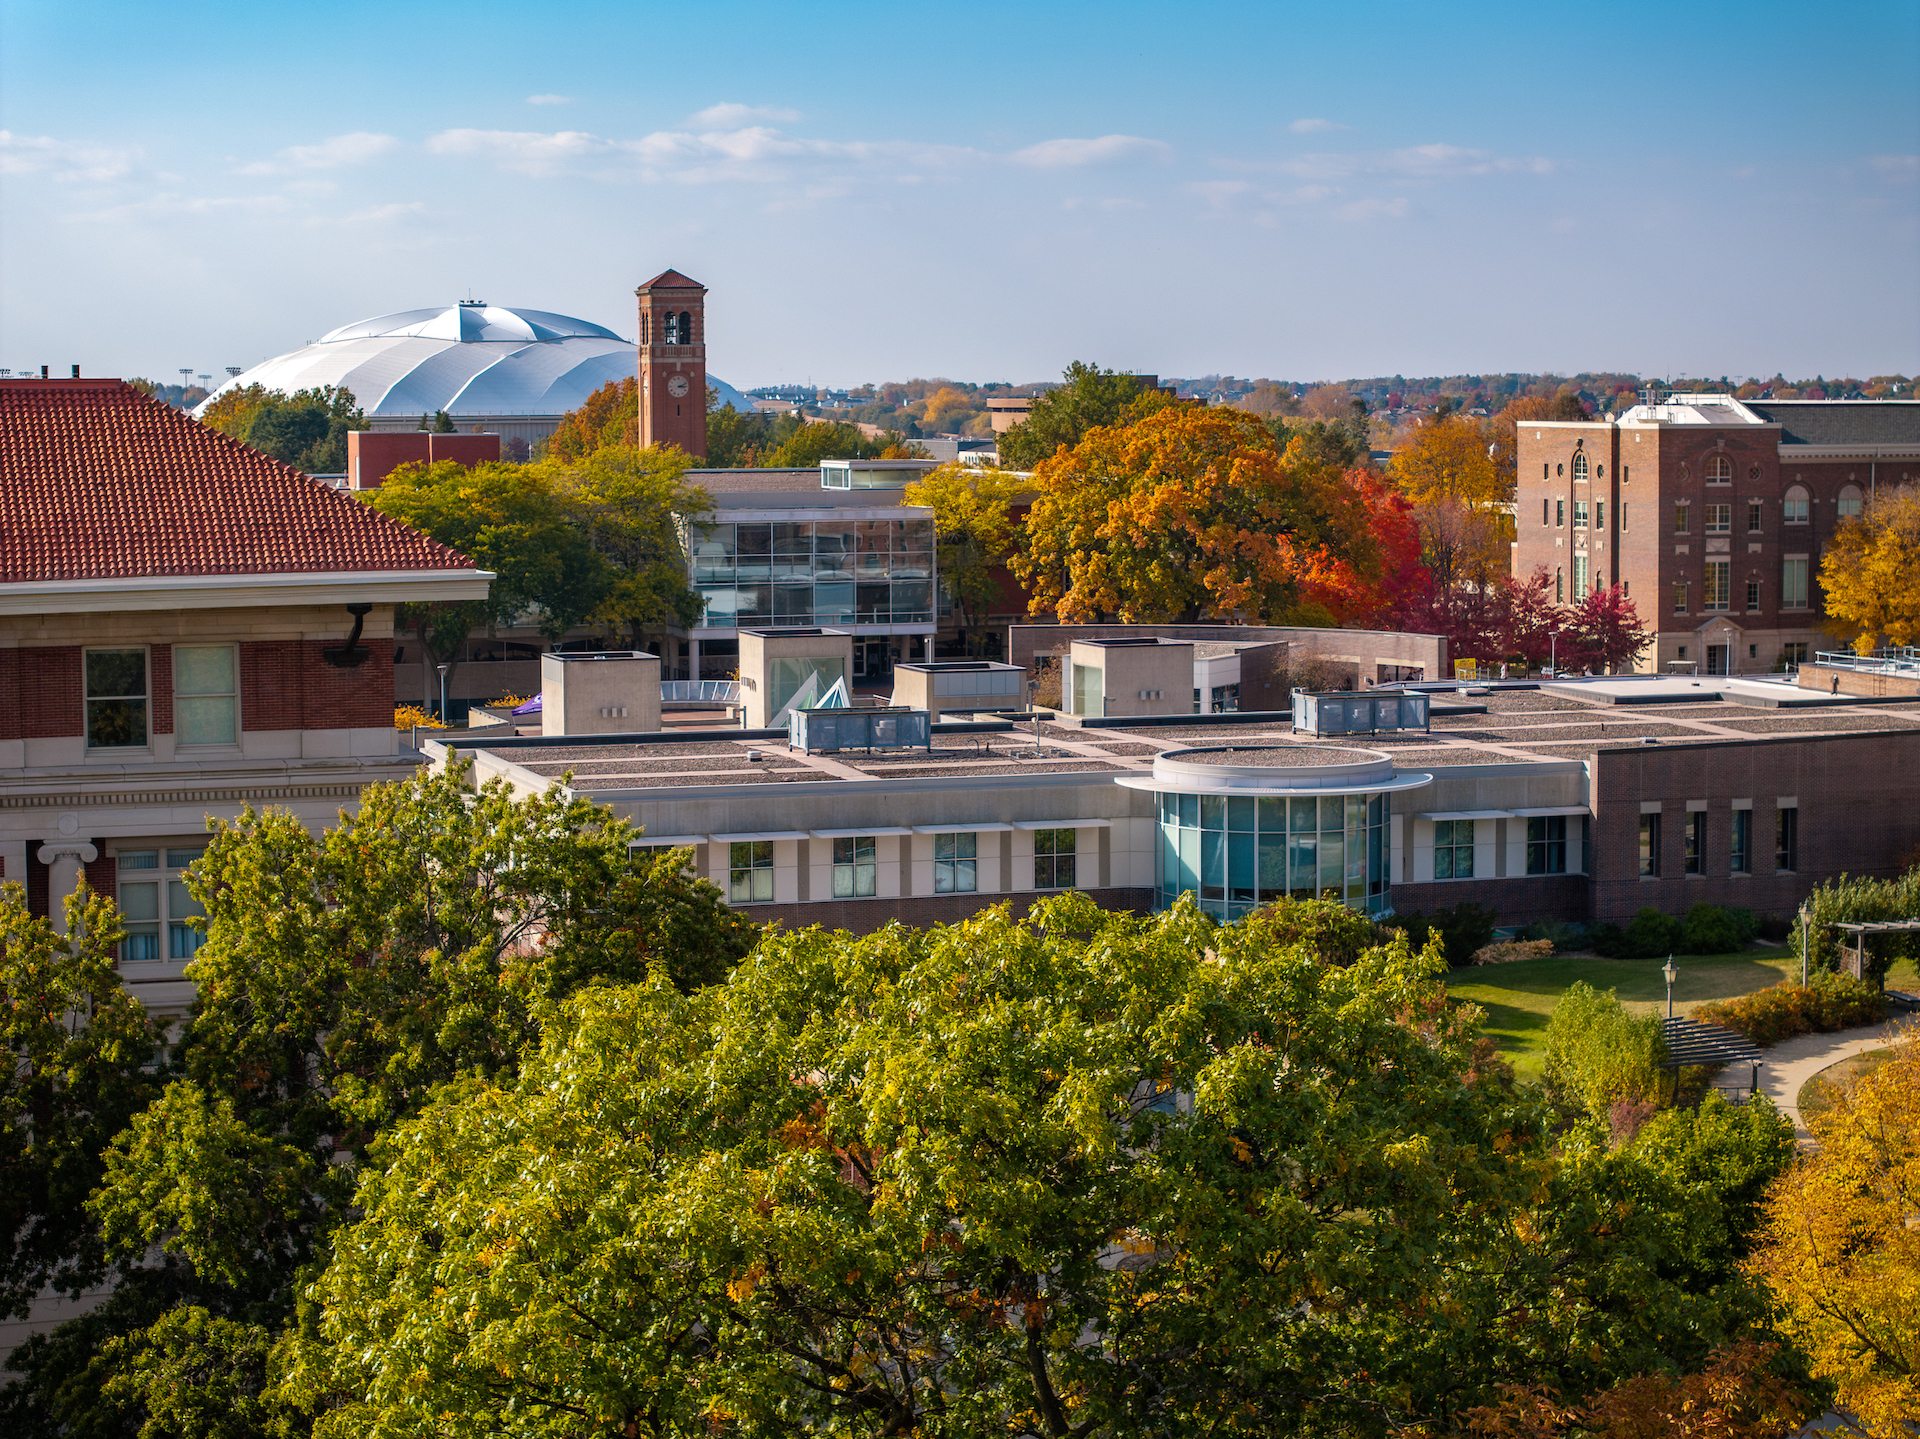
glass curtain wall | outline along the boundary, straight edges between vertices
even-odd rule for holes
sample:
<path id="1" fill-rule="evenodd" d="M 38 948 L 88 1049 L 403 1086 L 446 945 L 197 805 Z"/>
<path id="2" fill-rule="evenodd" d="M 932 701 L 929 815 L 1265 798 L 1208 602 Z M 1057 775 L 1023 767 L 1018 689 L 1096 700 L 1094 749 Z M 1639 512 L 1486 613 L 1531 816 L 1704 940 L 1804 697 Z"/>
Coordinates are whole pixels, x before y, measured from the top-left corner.
<path id="1" fill-rule="evenodd" d="M 1262 904 L 1284 897 L 1333 899 L 1368 914 L 1384 914 L 1388 905 L 1388 823 L 1391 810 L 1390 795 L 1332 795 L 1286 798 L 1162 793 L 1159 797 L 1158 897 L 1162 908 L 1171 906 L 1182 893 L 1192 892 L 1205 911 L 1223 920 L 1235 920 Z"/>
<path id="2" fill-rule="evenodd" d="M 759 628 L 933 623 L 935 571 L 933 521 L 927 519 L 695 524 L 688 535 L 691 581 L 707 602 L 704 626 Z"/>

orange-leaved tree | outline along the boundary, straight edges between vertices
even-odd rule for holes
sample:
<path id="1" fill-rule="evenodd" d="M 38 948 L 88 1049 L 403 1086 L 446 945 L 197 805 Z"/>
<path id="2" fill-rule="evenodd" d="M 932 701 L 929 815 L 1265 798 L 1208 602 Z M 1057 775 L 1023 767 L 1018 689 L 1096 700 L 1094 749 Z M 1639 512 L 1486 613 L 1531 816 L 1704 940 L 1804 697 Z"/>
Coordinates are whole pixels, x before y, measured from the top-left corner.
<path id="1" fill-rule="evenodd" d="M 1353 593 L 1361 577 L 1378 571 L 1366 503 L 1338 470 L 1280 450 L 1258 417 L 1230 409 L 1168 404 L 1128 425 L 1093 428 L 1076 446 L 1041 461 L 1033 471 L 1027 547 L 1012 560 L 1015 573 L 1028 588 L 1030 611 L 1074 622 L 1113 620 L 1141 623 L 1203 620 L 1334 620 L 1328 600 Z"/>
<path id="2" fill-rule="evenodd" d="M 576 462 L 606 445 L 638 446 L 638 381 L 633 376 L 610 382 L 595 390 L 581 407 L 565 414 L 549 440 L 548 454 L 564 460 Z"/>
<path id="3" fill-rule="evenodd" d="M 1809 1355 L 1812 1373 L 1837 1385 L 1839 1407 L 1851 1412 L 1861 1430 L 1884 1439 L 1909 1439 L 1920 1402 L 1920 1030 L 1909 1028 L 1896 1040 L 1892 1059 L 1835 1096 L 1832 1106 L 1808 1121 L 1820 1146 L 1779 1179 L 1769 1194 L 1764 1234 L 1747 1267 L 1766 1282 L 1779 1306 L 1778 1326 Z"/>
<path id="4" fill-rule="evenodd" d="M 1508 573 L 1509 543 L 1514 537 L 1513 520 L 1503 507 L 1514 498 L 1513 476 L 1500 467 L 1495 442 L 1480 424 L 1456 415 L 1421 427 L 1392 461 L 1390 474 L 1413 507 L 1421 535 L 1423 560 L 1443 591 L 1464 583 L 1483 588 Z"/>

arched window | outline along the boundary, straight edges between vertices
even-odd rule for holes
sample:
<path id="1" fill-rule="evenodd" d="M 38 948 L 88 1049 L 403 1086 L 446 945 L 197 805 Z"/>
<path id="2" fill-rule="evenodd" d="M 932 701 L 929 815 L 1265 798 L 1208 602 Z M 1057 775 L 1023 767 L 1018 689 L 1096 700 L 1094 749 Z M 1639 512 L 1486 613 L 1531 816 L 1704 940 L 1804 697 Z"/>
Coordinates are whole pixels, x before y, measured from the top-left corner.
<path id="1" fill-rule="evenodd" d="M 1709 458 L 1706 471 L 1706 482 L 1710 484 L 1731 484 L 1733 476 L 1732 462 L 1724 455 L 1714 455 Z"/>
<path id="2" fill-rule="evenodd" d="M 1837 512 L 1841 519 L 1860 516 L 1863 508 L 1863 496 L 1861 491 L 1856 485 L 1848 484 L 1841 489 L 1838 499 Z"/>
<path id="3" fill-rule="evenodd" d="M 1555 472 L 1558 476 L 1564 474 L 1564 465 L 1556 465 Z"/>
<path id="4" fill-rule="evenodd" d="M 692 325 L 690 312 L 682 311 L 679 316 L 679 337 L 677 344 L 692 344 Z"/>
<path id="5" fill-rule="evenodd" d="M 1801 485 L 1794 485 L 1786 491 L 1783 504 L 1783 519 L 1786 524 L 1806 524 L 1809 519 L 1809 491 Z"/>
<path id="6" fill-rule="evenodd" d="M 1543 479 L 1551 478 L 1551 466 L 1550 462 L 1543 462 Z"/>
<path id="7" fill-rule="evenodd" d="M 1575 482 L 1585 482 L 1588 478 L 1588 461 L 1584 453 L 1576 453 L 1573 459 L 1573 478 Z"/>

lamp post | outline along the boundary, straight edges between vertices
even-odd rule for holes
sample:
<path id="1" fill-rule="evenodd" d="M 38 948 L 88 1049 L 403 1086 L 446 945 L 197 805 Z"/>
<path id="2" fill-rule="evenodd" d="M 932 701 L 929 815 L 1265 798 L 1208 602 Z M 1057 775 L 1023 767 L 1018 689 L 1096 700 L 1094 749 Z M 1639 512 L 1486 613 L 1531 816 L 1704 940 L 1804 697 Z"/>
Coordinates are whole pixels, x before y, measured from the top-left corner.
<path id="1" fill-rule="evenodd" d="M 1677 971 L 1671 953 L 1662 972 L 1666 981 L 1667 991 L 1667 1019 L 1671 1020 L 1674 1016 L 1673 1007 L 1673 986 L 1677 976 Z"/>
<path id="2" fill-rule="evenodd" d="M 1802 936 L 1802 958 L 1803 962 L 1802 987 L 1806 988 L 1809 984 L 1809 965 L 1810 961 L 1808 940 L 1809 918 L 1806 904 L 1803 903 L 1800 913 Z"/>
<path id="3" fill-rule="evenodd" d="M 448 710 L 447 687 L 447 677 L 452 664 L 440 664 L 436 666 L 440 681 L 440 718 L 443 724 L 447 723 Z"/>

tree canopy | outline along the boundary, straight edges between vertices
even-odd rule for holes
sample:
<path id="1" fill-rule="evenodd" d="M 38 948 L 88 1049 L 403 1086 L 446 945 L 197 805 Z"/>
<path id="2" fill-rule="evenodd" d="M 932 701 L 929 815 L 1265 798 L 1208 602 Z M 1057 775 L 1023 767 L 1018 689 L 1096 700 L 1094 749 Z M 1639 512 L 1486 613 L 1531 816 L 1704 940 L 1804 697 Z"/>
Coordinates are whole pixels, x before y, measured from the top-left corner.
<path id="1" fill-rule="evenodd" d="M 471 792 L 468 765 L 368 789 L 359 812 L 318 837 L 282 811 L 252 812 L 220 824 L 186 882 L 206 910 L 206 940 L 189 969 L 200 995 L 166 1086 L 92 1154 L 91 1202 L 74 1199 L 75 1217 L 95 1219 L 121 1273 L 107 1306 L 55 1335 L 32 1340 L 12 1361 L 30 1379 L 0 1406 L 14 1433 L 286 1436 L 308 1425 L 269 1385 L 267 1356 L 299 1326 L 303 1292 L 324 1266 L 377 1136 L 423 1108 L 445 1085 L 512 1083 L 557 1003 L 586 986 L 647 984 L 692 989 L 722 977 L 750 947 L 756 929 L 685 868 L 687 852 L 639 855 L 624 821 L 558 790 L 518 800 L 498 781 Z M 104 944 L 118 937 L 106 900 L 87 912 Z M 117 1033 L 113 1010 L 102 1006 L 101 1043 Z M 112 1055 L 93 1060 L 101 1083 L 117 1072 Z"/>
<path id="2" fill-rule="evenodd" d="M 1885 489 L 1868 500 L 1861 514 L 1842 522 L 1824 553 L 1818 575 L 1829 622 L 1863 652 L 1881 645 L 1920 645 L 1920 484 L 1911 483 Z"/>
<path id="3" fill-rule="evenodd" d="M 1017 470 L 1030 470 L 1065 446 L 1070 449 L 1078 445 L 1093 428 L 1117 425 L 1126 409 L 1142 395 L 1135 377 L 1075 360 L 1062 375 L 1064 383 L 1035 396 L 1028 417 L 1000 437 L 998 449 L 1002 465 Z"/>
<path id="4" fill-rule="evenodd" d="M 201 416 L 203 423 L 289 466 L 311 474 L 341 474 L 347 470 L 347 432 L 368 428 L 363 413 L 349 389 L 327 386 L 285 394 L 256 384 L 223 393 Z"/>
<path id="5" fill-rule="evenodd" d="M 1370 516 L 1363 496 L 1339 473 L 1312 461 L 1293 445 L 1283 454 L 1262 421 L 1241 411 L 1165 403 L 1127 425 L 1094 428 L 1076 445 L 1038 463 L 1031 478 L 1036 493 L 1027 523 L 1027 546 L 1012 565 L 1029 587 L 1031 609 L 1069 622 L 1116 618 L 1129 622 L 1240 618 L 1259 623 L 1284 623 L 1287 617 L 1335 619 L 1328 602 L 1356 588 L 1355 574 L 1377 574 L 1378 555 L 1369 541 Z"/>
<path id="6" fill-rule="evenodd" d="M 1030 485 L 1010 472 L 970 467 L 955 462 L 940 466 L 905 488 L 904 503 L 933 509 L 938 543 L 937 566 L 941 581 L 956 602 L 963 629 L 983 624 L 999 591 L 999 576 L 1018 546 L 1022 531 L 1013 513 L 1030 491 Z"/>

